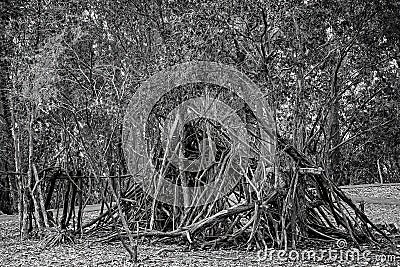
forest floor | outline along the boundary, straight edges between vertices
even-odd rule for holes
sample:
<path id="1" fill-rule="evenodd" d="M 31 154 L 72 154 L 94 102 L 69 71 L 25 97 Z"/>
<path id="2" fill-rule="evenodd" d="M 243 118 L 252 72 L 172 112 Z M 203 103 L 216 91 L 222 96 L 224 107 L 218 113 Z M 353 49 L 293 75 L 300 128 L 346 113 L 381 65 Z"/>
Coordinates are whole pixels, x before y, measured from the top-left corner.
<path id="1" fill-rule="evenodd" d="M 400 266 L 400 256 L 389 255 L 377 248 L 369 247 L 361 247 L 361 252 L 353 254 L 355 248 L 344 248 L 338 251 L 333 243 L 325 243 L 310 244 L 303 248 L 291 252 L 287 256 L 279 257 L 279 251 L 258 252 L 254 251 L 224 250 L 188 250 L 185 246 L 166 244 L 159 244 L 139 243 L 138 254 L 139 264 L 129 263 L 127 253 L 120 242 L 103 243 L 95 242 L 96 238 L 87 236 L 76 240 L 75 244 L 69 245 L 65 244 L 50 248 L 43 248 L 39 240 L 20 241 L 18 235 L 18 224 L 16 216 L 0 215 L 0 266 L 107 266 L 199 266 L 203 267 L 210 266 L 216 267 L 221 266 Z M 400 225 L 400 205 L 382 204 L 372 204 L 366 201 L 365 212 L 374 223 L 381 224 L 393 224 Z M 349 196 L 363 198 L 383 198 L 400 199 L 400 186 L 391 186 L 389 187 L 357 188 L 346 189 L 345 191 Z M 400 237 L 398 232 L 394 238 L 398 253 L 400 250 Z M 97 212 L 92 209 L 85 213 L 87 217 L 96 216 Z M 308 252 L 313 252 L 316 256 L 312 258 L 300 256 L 304 255 L 315 255 Z M 332 257 L 327 255 L 328 251 L 333 251 Z"/>

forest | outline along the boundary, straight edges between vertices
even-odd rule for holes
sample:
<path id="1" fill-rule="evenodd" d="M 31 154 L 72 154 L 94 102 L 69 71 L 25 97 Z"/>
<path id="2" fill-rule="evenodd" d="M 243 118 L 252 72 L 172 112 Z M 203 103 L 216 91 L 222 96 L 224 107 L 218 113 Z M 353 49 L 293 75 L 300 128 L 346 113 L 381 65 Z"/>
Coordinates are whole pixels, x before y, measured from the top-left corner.
<path id="1" fill-rule="evenodd" d="M 205 1 L 163 0 L 139 1 L 117 0 L 4 0 L 0 5 L 0 214 L 18 214 L 20 239 L 27 239 L 37 231 L 50 244 L 61 243 L 95 225 L 108 229 L 105 240 L 120 239 L 133 258 L 135 237 L 164 238 L 182 237 L 192 243 L 252 243 L 258 248 L 277 245 L 286 249 L 299 241 L 304 233 L 339 238 L 349 235 L 352 242 L 361 243 L 366 239 L 375 240 L 369 229 L 385 236 L 341 190 L 340 186 L 400 182 L 400 3 L 396 0 L 283 0 Z M 127 116 L 143 116 L 150 139 L 162 136 L 155 123 L 191 94 L 196 96 L 202 88 L 183 85 L 170 96 L 159 99 L 147 117 L 142 104 L 134 104 L 137 95 L 156 74 L 183 66 L 189 62 L 213 62 L 233 69 L 261 91 L 257 97 L 249 91 L 242 93 L 268 106 L 275 150 L 271 155 L 274 159 L 269 172 L 262 173 L 271 184 L 270 191 L 253 185 L 247 176 L 234 185 L 232 196 L 200 206 L 187 208 L 187 193 L 183 192 L 184 207 L 174 207 L 147 196 L 137 185 L 137 176 L 130 167 L 134 161 L 124 150 L 124 134 Z M 220 126 L 199 133 L 197 127 L 211 122 L 200 121 L 188 126 L 197 138 L 218 136 L 212 145 L 218 159 L 230 143 L 222 138 Z M 167 152 L 159 148 L 161 140 L 149 145 L 154 153 L 153 164 L 167 171 L 168 180 L 180 185 L 189 182 L 164 164 Z M 101 204 L 101 215 L 88 223 L 84 221 L 84 207 L 93 204 Z M 311 215 L 320 219 L 312 220 L 302 208 L 305 202 L 312 206 L 319 201 L 324 204 Z M 55 226 L 70 232 L 55 236 L 44 233 Z M 214 86 L 204 86 L 211 97 L 224 90 Z M 187 158 L 194 157 L 187 147 L 181 151 Z M 161 91 L 150 89 L 146 92 L 156 98 Z M 266 215 L 265 206 L 271 207 L 277 215 Z M 259 123 L 246 121 L 246 127 L 256 127 Z M 262 229 L 275 229 L 271 236 Z M 253 193 L 246 190 L 246 186 L 252 187 Z M 203 69 L 213 69 L 212 63 Z M 244 111 L 247 121 L 250 112 Z"/>

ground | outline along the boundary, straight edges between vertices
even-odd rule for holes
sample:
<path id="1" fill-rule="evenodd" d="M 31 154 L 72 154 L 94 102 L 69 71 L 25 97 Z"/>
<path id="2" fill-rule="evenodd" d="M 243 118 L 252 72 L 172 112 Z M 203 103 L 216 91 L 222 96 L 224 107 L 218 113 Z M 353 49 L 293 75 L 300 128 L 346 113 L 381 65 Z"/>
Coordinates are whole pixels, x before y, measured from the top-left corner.
<path id="1" fill-rule="evenodd" d="M 183 246 L 162 244 L 150 244 L 146 242 L 139 242 L 138 257 L 141 263 L 136 265 L 128 261 L 128 255 L 120 242 L 106 243 L 95 242 L 96 238 L 88 236 L 77 240 L 75 245 L 62 245 L 52 248 L 43 248 L 39 240 L 33 240 L 20 242 L 18 236 L 18 224 L 15 216 L 0 215 L 0 266 L 142 266 L 211 266 L 215 267 L 220 266 L 400 266 L 400 256 L 387 255 L 375 248 L 369 247 L 362 247 L 361 252 L 348 248 L 339 253 L 335 244 L 317 244 L 308 248 L 308 250 L 301 250 L 291 251 L 289 255 L 281 256 L 279 251 L 269 251 L 265 252 L 229 250 L 199 251 L 192 251 Z M 400 226 L 400 205 L 372 204 L 365 204 L 365 210 L 373 222 L 381 224 L 388 223 L 394 223 Z M 346 189 L 347 195 L 367 198 L 377 197 L 386 198 L 400 198 L 399 186 L 385 187 Z M 89 211 L 87 215 L 94 215 L 96 211 Z M 399 252 L 400 245 L 396 245 Z M 307 255 L 314 255 L 311 259 Z M 316 254 L 306 254 L 311 252 Z"/>

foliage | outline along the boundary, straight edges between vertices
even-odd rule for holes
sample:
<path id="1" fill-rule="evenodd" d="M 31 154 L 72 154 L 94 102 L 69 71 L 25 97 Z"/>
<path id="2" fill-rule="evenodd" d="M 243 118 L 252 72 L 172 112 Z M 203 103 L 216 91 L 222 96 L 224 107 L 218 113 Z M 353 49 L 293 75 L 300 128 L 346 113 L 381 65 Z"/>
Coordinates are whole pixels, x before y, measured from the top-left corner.
<path id="1" fill-rule="evenodd" d="M 18 5 L 10 1 L 1 6 L 2 24 L 1 34 L 5 45 L 0 58 L 8 63 L 7 68 L 2 66 L 1 73 L 7 82 L 0 107 L 0 115 L 5 118 L 8 113 L 13 112 L 19 129 L 21 172 L 29 173 L 28 131 L 30 122 L 29 115 L 33 116 L 33 161 L 39 170 L 57 170 L 69 175 L 90 177 L 83 182 L 85 203 L 112 199 L 111 195 L 102 196 L 107 185 L 99 176 L 119 176 L 127 173 L 121 146 L 122 121 L 126 107 L 137 87 L 154 73 L 169 66 L 192 60 L 206 60 L 220 62 L 236 67 L 245 73 L 262 88 L 274 112 L 280 135 L 291 140 L 295 147 L 306 154 L 326 170 L 327 174 L 339 183 L 376 182 L 380 171 L 384 181 L 395 182 L 400 178 L 399 147 L 400 133 L 399 50 L 400 8 L 397 0 L 372 1 L 360 0 L 350 2 L 341 0 L 315 1 L 311 0 L 257 1 L 185 1 L 165 0 L 149 1 L 73 0 L 60 1 L 25 0 Z M 11 151 L 15 148 L 10 139 L 3 138 L 0 142 Z M 1 129 L 12 129 L 13 123 L 2 123 Z M 281 167 L 293 167 L 282 156 Z M 121 188 L 128 188 L 130 181 L 126 178 L 121 184 Z M 49 182 L 45 181 L 42 188 L 48 190 Z M 45 180 L 47 172 L 40 172 Z M 9 166 L 17 168 L 11 160 Z"/>

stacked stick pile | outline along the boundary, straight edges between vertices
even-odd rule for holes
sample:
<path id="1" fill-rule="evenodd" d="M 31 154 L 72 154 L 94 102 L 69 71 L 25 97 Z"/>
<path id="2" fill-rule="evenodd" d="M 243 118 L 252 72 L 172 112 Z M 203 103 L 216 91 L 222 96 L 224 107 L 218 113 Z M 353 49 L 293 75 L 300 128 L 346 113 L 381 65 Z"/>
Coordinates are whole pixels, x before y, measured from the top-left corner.
<path id="1" fill-rule="evenodd" d="M 124 192 L 117 178 L 109 182 L 111 194 L 117 205 L 111 206 L 97 218 L 83 227 L 85 231 L 110 230 L 101 240 L 110 240 L 127 236 L 132 244 L 136 238 L 181 239 L 193 246 L 215 246 L 226 245 L 260 249 L 268 247 L 293 248 L 301 241 L 311 238 L 333 240 L 345 238 L 354 243 L 376 242 L 376 233 L 384 235 L 331 180 L 324 171 L 306 171 L 320 168 L 283 138 L 276 135 L 274 120 L 265 101 L 265 95 L 249 78 L 231 67 L 209 62 L 187 62 L 156 74 L 139 88 L 127 110 L 124 123 L 125 157 L 131 173 L 143 177 Z M 200 187 L 215 182 L 217 190 L 205 199 L 202 192 L 186 190 Z M 279 170 L 279 164 L 274 163 L 277 156 L 276 150 L 285 157 L 286 166 L 292 166 L 293 170 L 286 174 Z M 215 164 L 201 164 L 204 158 L 212 158 Z M 190 169 L 193 162 L 199 167 L 196 171 Z M 190 164 L 183 164 L 181 159 L 190 159 Z M 173 198 L 158 198 L 165 193 Z M 168 187 L 159 186 L 162 179 Z M 145 171 L 154 168 L 154 173 Z M 244 165 L 242 159 L 248 160 Z"/>
<path id="2" fill-rule="evenodd" d="M 322 172 L 306 173 L 298 171 L 305 168 L 316 169 L 318 167 L 283 139 L 279 137 L 279 147 L 295 161 L 298 168 L 287 179 L 285 187 L 265 187 L 263 191 L 249 193 L 245 188 L 249 186 L 246 180 L 241 180 L 230 194 L 211 203 L 201 206 L 187 209 L 174 207 L 163 203 L 154 204 L 154 200 L 145 194 L 139 185 L 133 185 L 117 199 L 120 205 L 108 206 L 109 208 L 95 219 L 82 227 L 88 232 L 108 229 L 100 240 L 107 241 L 130 235 L 134 238 L 148 237 L 164 240 L 174 238 L 181 239 L 195 246 L 208 247 L 224 245 L 261 249 L 267 247 L 274 247 L 286 249 L 290 247 L 295 248 L 298 243 L 308 238 L 331 240 L 346 239 L 357 244 L 368 242 L 377 242 L 376 234 L 386 237 L 345 194 Z M 125 216 L 129 228 L 130 234 L 123 228 L 121 215 Z M 150 219 L 153 215 L 154 224 L 150 225 Z"/>

